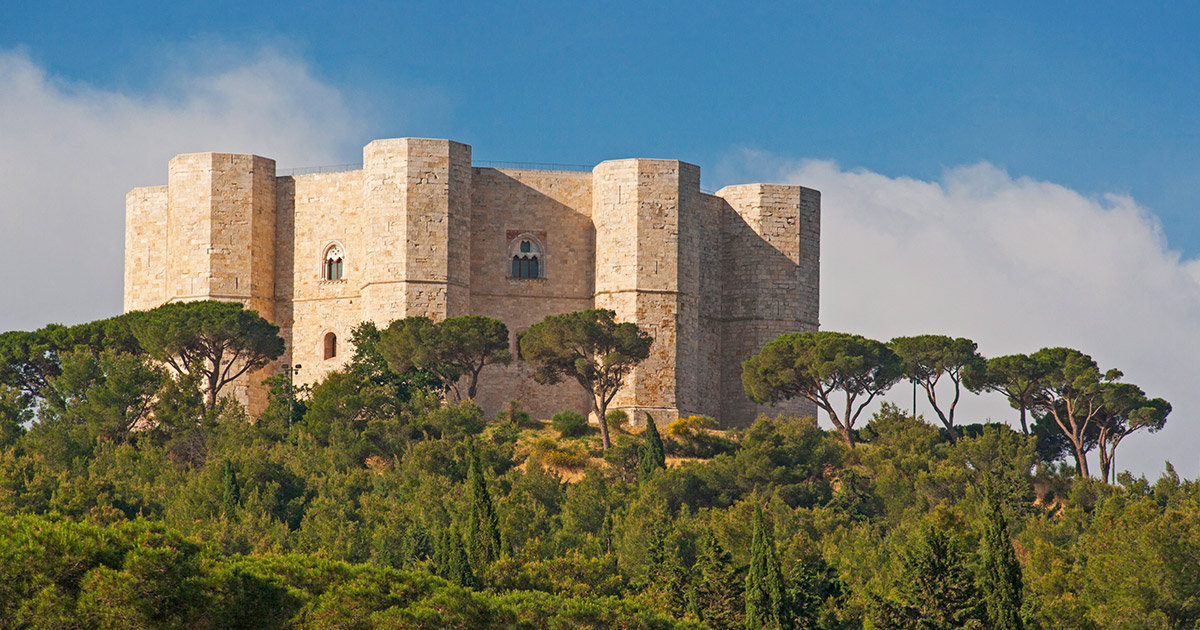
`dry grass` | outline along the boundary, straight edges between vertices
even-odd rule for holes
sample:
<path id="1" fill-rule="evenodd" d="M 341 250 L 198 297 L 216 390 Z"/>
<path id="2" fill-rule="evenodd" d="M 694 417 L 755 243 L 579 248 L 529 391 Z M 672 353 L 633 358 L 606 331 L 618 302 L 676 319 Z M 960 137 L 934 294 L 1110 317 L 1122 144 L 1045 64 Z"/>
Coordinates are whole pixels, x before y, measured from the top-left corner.
<path id="1" fill-rule="evenodd" d="M 522 428 L 518 437 L 514 455 L 521 463 L 516 467 L 524 472 L 531 460 L 538 461 L 548 470 L 555 472 L 565 483 L 574 483 L 582 480 L 589 468 L 605 469 L 611 465 L 603 459 L 602 442 L 598 425 L 589 425 L 588 432 L 582 436 L 570 438 L 561 438 L 558 431 L 552 427 L 548 419 L 534 421 L 529 425 Z M 583 446 L 589 455 L 586 461 L 582 466 L 575 467 L 557 466 L 543 460 L 539 457 L 532 457 L 535 446 L 541 440 L 551 440 L 566 448 L 577 445 Z M 645 425 L 635 425 L 612 430 L 611 435 L 615 441 L 617 436 L 623 434 L 639 439 L 645 430 Z M 706 458 L 677 456 L 666 456 L 666 464 L 668 468 L 675 468 L 691 461 L 705 461 Z M 706 432 L 724 435 L 726 431 L 718 429 L 705 429 Z"/>

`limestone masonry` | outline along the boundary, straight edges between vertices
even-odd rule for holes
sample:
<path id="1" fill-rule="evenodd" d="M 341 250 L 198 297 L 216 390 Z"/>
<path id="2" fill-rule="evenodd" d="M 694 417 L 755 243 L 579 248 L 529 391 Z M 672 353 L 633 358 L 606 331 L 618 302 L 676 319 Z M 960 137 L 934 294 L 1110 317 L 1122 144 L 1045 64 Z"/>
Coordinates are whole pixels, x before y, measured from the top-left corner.
<path id="1" fill-rule="evenodd" d="M 746 425 L 759 413 L 814 413 L 808 402 L 793 401 L 771 408 L 754 405 L 744 396 L 740 363 L 782 332 L 816 330 L 818 323 L 820 192 L 797 186 L 754 184 L 726 187 L 710 195 L 699 190 L 700 168 L 677 160 L 635 159 L 604 161 L 587 172 L 472 167 L 470 146 L 447 140 L 406 138 L 374 141 L 364 148 L 362 170 L 277 177 L 274 160 L 252 155 L 209 153 L 179 155 L 170 162 L 167 186 L 134 189 L 127 196 L 124 310 L 149 309 L 170 301 L 213 299 L 239 301 L 278 325 L 288 348 L 280 364 L 302 364 L 297 380 L 312 383 L 348 361 L 350 329 L 368 319 L 383 327 L 401 317 L 423 315 L 438 319 L 471 313 L 500 318 L 515 335 L 548 315 L 591 308 L 612 308 L 620 321 L 634 321 L 654 337 L 650 358 L 634 371 L 613 404 L 639 423 L 645 410 L 662 422 L 687 414 L 709 414 L 725 425 Z M 516 359 L 511 366 L 488 366 L 482 375 L 477 401 L 489 415 L 515 397 L 536 417 L 545 418 L 567 407 L 586 413 L 589 398 L 573 380 L 552 387 L 535 384 L 526 365 Z M 250 376 L 237 393 L 254 414 L 266 404 L 261 379 L 279 371 L 277 365 Z"/>

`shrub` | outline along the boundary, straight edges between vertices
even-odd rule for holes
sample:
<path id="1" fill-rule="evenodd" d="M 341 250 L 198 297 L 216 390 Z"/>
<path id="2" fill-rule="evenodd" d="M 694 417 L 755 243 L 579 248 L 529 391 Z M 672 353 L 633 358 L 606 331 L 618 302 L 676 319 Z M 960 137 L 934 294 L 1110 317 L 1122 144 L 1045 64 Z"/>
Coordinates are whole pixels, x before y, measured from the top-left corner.
<path id="1" fill-rule="evenodd" d="M 587 430 L 587 420 L 583 416 L 576 412 L 571 410 L 565 410 L 554 415 L 551 419 L 551 423 L 554 428 L 559 431 L 561 437 L 566 438 L 581 435 Z"/>
<path id="2" fill-rule="evenodd" d="M 708 458 L 721 453 L 731 452 L 736 449 L 736 445 L 726 438 L 710 430 L 717 428 L 717 421 L 711 417 L 702 415 L 691 415 L 668 424 L 667 434 L 674 438 L 675 444 L 667 443 L 667 451 L 671 453 L 686 456 Z"/>
<path id="3" fill-rule="evenodd" d="M 499 411 L 496 416 L 496 422 L 502 424 L 507 423 L 513 426 L 523 428 L 530 428 L 536 426 L 530 414 L 522 409 L 520 401 L 515 399 L 511 399 L 504 410 Z"/>
<path id="4" fill-rule="evenodd" d="M 568 447 L 561 447 L 555 440 L 548 438 L 541 438 L 535 442 L 532 448 L 532 453 L 536 456 L 541 458 L 544 463 L 555 467 L 576 470 L 585 466 L 589 459 L 588 452 L 582 444 L 576 443 Z"/>
<path id="5" fill-rule="evenodd" d="M 624 410 L 618 409 L 610 410 L 606 415 L 606 421 L 610 430 L 624 430 L 624 427 L 628 425 L 629 421 L 629 416 Z"/>
<path id="6" fill-rule="evenodd" d="M 670 436 L 685 439 L 691 438 L 702 433 L 707 429 L 713 429 L 717 427 L 717 422 L 711 417 L 703 415 L 690 415 L 670 423 L 667 431 Z"/>
<path id="7" fill-rule="evenodd" d="M 613 446 L 603 453 L 603 457 L 610 467 L 610 471 L 618 478 L 627 482 L 634 482 L 637 478 L 637 470 L 639 451 L 642 441 L 637 438 L 625 434 L 617 436 Z"/>

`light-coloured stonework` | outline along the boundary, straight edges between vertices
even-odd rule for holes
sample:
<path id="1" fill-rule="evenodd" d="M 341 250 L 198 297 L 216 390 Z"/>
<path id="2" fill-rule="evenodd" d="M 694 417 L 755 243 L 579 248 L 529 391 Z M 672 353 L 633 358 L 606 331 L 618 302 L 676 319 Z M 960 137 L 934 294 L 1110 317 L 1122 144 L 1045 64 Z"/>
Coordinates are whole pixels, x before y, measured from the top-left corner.
<path id="1" fill-rule="evenodd" d="M 755 184 L 726 187 L 712 195 L 700 191 L 700 168 L 677 160 L 628 159 L 603 162 L 589 172 L 472 167 L 470 146 L 446 140 L 406 138 L 374 141 L 364 148 L 362 170 L 276 177 L 275 161 L 257 156 L 213 153 L 181 155 L 170 161 L 167 187 L 136 188 L 127 195 L 125 311 L 148 309 L 170 301 L 218 299 L 239 301 L 280 326 L 288 350 L 279 363 L 302 364 L 298 380 L 313 382 L 348 361 L 350 329 L 368 319 L 383 327 L 396 319 L 420 314 L 438 319 L 477 313 L 503 319 L 514 336 L 548 315 L 597 307 L 614 309 L 620 321 L 635 321 L 655 338 L 650 358 L 635 370 L 614 403 L 639 423 L 648 411 L 661 423 L 689 414 L 711 415 L 727 426 L 747 425 L 758 413 L 814 413 L 811 404 L 794 400 L 771 409 L 755 405 L 744 396 L 740 363 L 780 333 L 818 328 L 820 194 L 799 186 Z M 515 397 L 537 418 L 569 408 L 586 413 L 589 399 L 575 382 L 538 386 L 520 360 L 511 365 L 485 367 L 476 401 L 491 415 Z M 510 261 L 520 238 L 532 238 L 541 253 L 538 278 L 514 278 Z M 261 379 L 279 370 L 276 365 L 250 377 L 235 392 L 254 414 L 266 404 Z M 326 279 L 325 256 L 335 245 L 344 255 L 342 279 Z M 326 359 L 326 336 L 337 338 L 337 355 Z"/>

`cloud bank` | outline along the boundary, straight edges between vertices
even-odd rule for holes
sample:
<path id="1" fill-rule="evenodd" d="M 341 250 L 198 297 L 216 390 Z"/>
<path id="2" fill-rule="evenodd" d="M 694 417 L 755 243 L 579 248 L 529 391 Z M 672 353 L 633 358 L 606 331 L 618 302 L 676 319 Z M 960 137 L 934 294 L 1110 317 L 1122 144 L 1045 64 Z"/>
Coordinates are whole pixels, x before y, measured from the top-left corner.
<path id="1" fill-rule="evenodd" d="M 1034 351 L 1045 346 L 1071 346 L 1093 355 L 1103 369 L 1117 367 L 1151 396 L 1165 397 L 1175 406 L 1166 428 L 1158 434 L 1130 436 L 1117 452 L 1117 466 L 1154 477 L 1168 459 L 1184 474 L 1195 477 L 1200 471 L 1196 446 L 1200 439 L 1200 391 L 1197 358 L 1200 354 L 1200 260 L 1185 260 L 1169 248 L 1155 215 L 1126 195 L 1088 197 L 1060 185 L 1011 175 L 988 163 L 947 169 L 938 181 L 894 178 L 865 170 L 846 170 L 827 160 L 786 161 L 747 150 L 717 170 L 749 180 L 785 181 L 822 191 L 822 245 L 821 328 L 853 332 L 883 340 L 902 335 L 937 333 L 972 338 L 985 356 Z M 969 396 L 959 405 L 965 422 L 989 418 L 1016 423 L 1016 415 L 998 395 Z M 891 398 L 905 408 L 911 407 L 911 390 L 906 386 L 894 389 Z M 918 402 L 919 411 L 933 418 L 932 409 Z"/>
<path id="2" fill-rule="evenodd" d="M 207 151 L 254 153 L 274 158 L 282 167 L 331 164 L 355 155 L 355 142 L 364 136 L 363 122 L 340 92 L 314 77 L 306 65 L 267 49 L 215 68 L 174 67 L 158 80 L 151 94 L 128 94 L 57 80 L 21 53 L 0 50 L 0 217 L 0 247 L 5 263 L 5 298 L 0 301 L 0 330 L 37 328 L 52 321 L 75 323 L 118 314 L 121 310 L 125 194 L 133 187 L 166 184 L 168 160 L 176 154 Z"/>

